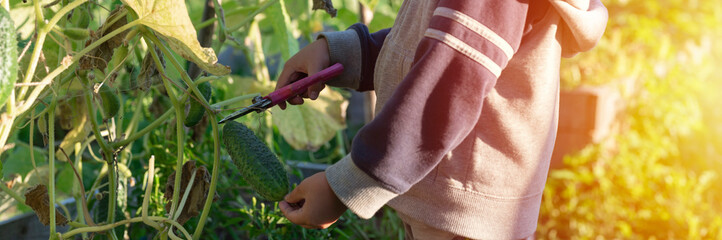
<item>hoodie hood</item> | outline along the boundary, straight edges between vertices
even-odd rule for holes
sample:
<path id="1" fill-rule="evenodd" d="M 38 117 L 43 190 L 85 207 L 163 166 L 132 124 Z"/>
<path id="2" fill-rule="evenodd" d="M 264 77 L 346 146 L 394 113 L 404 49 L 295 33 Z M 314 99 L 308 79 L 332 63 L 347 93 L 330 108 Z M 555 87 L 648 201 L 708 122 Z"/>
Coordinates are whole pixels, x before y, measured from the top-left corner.
<path id="1" fill-rule="evenodd" d="M 604 5 L 598 0 L 548 0 L 561 17 L 564 23 L 562 38 L 562 57 L 571 57 L 581 52 L 587 51 L 593 48 L 602 36 L 605 30 L 608 18 L 608 12 Z"/>

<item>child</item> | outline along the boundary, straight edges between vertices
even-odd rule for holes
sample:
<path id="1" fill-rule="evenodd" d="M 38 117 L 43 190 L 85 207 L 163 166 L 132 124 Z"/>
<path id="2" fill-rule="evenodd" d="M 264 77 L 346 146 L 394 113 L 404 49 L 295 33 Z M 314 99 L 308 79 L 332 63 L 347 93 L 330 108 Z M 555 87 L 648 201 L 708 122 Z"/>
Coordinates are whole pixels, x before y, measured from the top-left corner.
<path id="1" fill-rule="evenodd" d="M 375 90 L 377 95 L 376 118 L 359 131 L 353 142 L 351 153 L 325 171 L 307 178 L 279 204 L 288 219 L 307 228 L 325 228 L 332 225 L 347 208 L 365 220 L 386 204 L 395 209 L 404 222 L 409 239 L 446 239 L 461 238 L 488 239 L 520 239 L 533 237 L 557 129 L 560 58 L 591 49 L 600 38 L 606 25 L 607 11 L 599 0 L 416 0 L 404 2 L 392 28 L 370 34 L 365 26 L 357 23 L 344 32 L 322 33 L 318 40 L 303 49 L 286 63 L 276 88 L 289 84 L 304 74 L 313 74 L 338 61 L 345 66 L 344 74 L 326 84 L 364 91 Z M 312 86 L 304 95 L 288 100 L 292 104 L 302 104 L 302 97 L 316 99 L 324 85 Z"/>

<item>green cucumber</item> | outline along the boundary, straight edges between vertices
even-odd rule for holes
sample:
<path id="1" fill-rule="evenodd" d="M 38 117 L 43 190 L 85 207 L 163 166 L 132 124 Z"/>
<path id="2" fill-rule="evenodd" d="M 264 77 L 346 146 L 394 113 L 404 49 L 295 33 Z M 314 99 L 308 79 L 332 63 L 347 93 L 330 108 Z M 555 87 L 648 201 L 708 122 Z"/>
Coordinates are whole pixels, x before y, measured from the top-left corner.
<path id="1" fill-rule="evenodd" d="M 116 95 L 114 90 L 110 88 L 107 84 L 103 84 L 98 91 L 101 99 L 101 105 L 104 115 L 104 121 L 113 117 L 119 112 L 120 106 L 120 98 Z"/>
<path id="2" fill-rule="evenodd" d="M 13 20 L 7 10 L 3 8 L 0 8 L 0 107 L 4 106 L 14 87 L 17 77 L 18 68 L 17 51 L 17 45 L 16 34 Z"/>
<path id="3" fill-rule="evenodd" d="M 262 197 L 271 201 L 281 201 L 289 191 L 289 184 L 287 175 L 282 164 L 271 150 L 249 129 L 243 124 L 233 121 L 228 121 L 223 128 L 222 140 L 227 152 L 238 168 L 241 175 L 250 186 Z"/>
<path id="4" fill-rule="evenodd" d="M 69 39 L 74 40 L 84 40 L 88 38 L 89 36 L 90 31 L 89 29 L 79 28 L 68 27 L 68 28 L 63 29 L 63 34 L 67 36 Z"/>
<path id="5" fill-rule="evenodd" d="M 194 126 L 200 122 L 204 115 L 206 111 L 205 107 L 198 101 L 194 99 L 191 99 L 189 104 L 190 104 L 189 110 L 184 122 L 185 127 L 190 127 Z M 204 99 L 209 100 L 211 96 L 212 90 L 211 86 L 209 82 L 204 82 L 200 84 L 199 83 L 198 88 L 201 94 L 203 95 Z"/>
<path id="6" fill-rule="evenodd" d="M 82 28 L 86 28 L 89 26 L 90 20 L 90 15 L 87 10 L 88 9 L 78 7 L 74 10 L 72 16 L 71 20 L 74 25 L 79 27 Z"/>

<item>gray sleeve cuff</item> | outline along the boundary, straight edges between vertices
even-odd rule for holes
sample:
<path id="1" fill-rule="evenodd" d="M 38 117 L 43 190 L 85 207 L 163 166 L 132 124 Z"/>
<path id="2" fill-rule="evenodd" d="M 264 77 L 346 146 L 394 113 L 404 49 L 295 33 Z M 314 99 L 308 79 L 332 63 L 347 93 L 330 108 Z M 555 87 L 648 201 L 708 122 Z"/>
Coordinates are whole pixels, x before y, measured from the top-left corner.
<path id="1" fill-rule="evenodd" d="M 360 41 L 357 33 L 353 30 L 345 30 L 347 31 L 331 32 L 322 32 L 317 38 L 325 38 L 328 43 L 330 62 L 330 64 L 341 63 L 345 69 L 341 75 L 326 82 L 329 86 L 357 89 L 359 88 L 361 72 L 361 67 L 362 59 Z"/>
<path id="2" fill-rule="evenodd" d="M 326 177 L 329 184 L 336 195 L 350 210 L 363 219 L 370 219 L 381 208 L 389 201 L 397 196 L 397 194 L 382 187 L 377 181 L 373 179 L 354 164 L 349 154 L 340 161 L 326 169 Z"/>

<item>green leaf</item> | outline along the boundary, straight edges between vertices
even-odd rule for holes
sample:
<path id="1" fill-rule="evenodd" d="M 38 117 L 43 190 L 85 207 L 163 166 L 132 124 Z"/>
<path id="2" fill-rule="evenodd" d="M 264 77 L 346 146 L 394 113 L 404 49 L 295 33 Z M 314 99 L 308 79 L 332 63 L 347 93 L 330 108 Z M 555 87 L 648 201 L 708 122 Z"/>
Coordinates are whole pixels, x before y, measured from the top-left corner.
<path id="1" fill-rule="evenodd" d="M 140 23 L 152 29 L 162 37 L 170 46 L 173 50 L 184 58 L 195 63 L 204 70 L 215 75 L 225 75 L 230 73 L 230 68 L 217 63 L 217 58 L 214 51 L 210 48 L 205 48 L 201 47 L 197 39 L 197 35 L 187 11 L 185 1 L 181 0 L 123 0 L 123 2 L 133 10 L 137 15 Z"/>
<path id="2" fill-rule="evenodd" d="M 279 3 L 270 7 L 268 11 L 269 17 L 272 21 L 273 30 L 277 38 L 281 39 L 280 47 L 282 58 L 284 62 L 290 58 L 291 56 L 299 51 L 299 47 L 298 43 L 296 39 L 293 35 L 293 27 L 290 22 L 290 18 L 288 14 L 287 10 L 285 6 L 285 0 L 280 0 Z"/>
<path id="3" fill-rule="evenodd" d="M 59 161 L 57 164 L 63 167 L 59 172 L 56 177 L 56 189 L 60 191 L 69 195 L 73 194 L 72 190 L 73 182 L 77 181 L 73 169 L 69 166 L 68 162 Z"/>
<path id="4" fill-rule="evenodd" d="M 31 149 L 25 146 L 21 145 L 16 145 L 16 147 L 11 150 L 6 151 L 2 154 L 7 156 L 5 159 L 4 165 L 2 171 L 2 176 L 9 177 L 13 174 L 17 174 L 23 177 L 25 177 L 29 172 L 33 171 L 33 166 L 31 162 L 30 153 Z M 47 164 L 47 158 L 43 154 L 43 152 L 35 151 L 34 156 L 39 169 L 41 165 Z"/>
<path id="5" fill-rule="evenodd" d="M 17 58 L 17 44 L 14 23 L 10 15 L 4 7 L 0 11 L 0 107 L 3 107 L 13 89 L 17 78 L 18 65 Z"/>
<path id="6" fill-rule="evenodd" d="M 345 107 L 347 103 L 340 93 L 330 89 L 323 90 L 317 100 L 305 100 L 304 104 L 300 105 L 288 105 L 285 111 L 277 107 L 272 108 L 273 121 L 283 138 L 294 148 L 299 150 L 304 149 L 309 150 L 318 148 L 333 138 L 337 131 L 345 127 L 344 117 Z"/>

